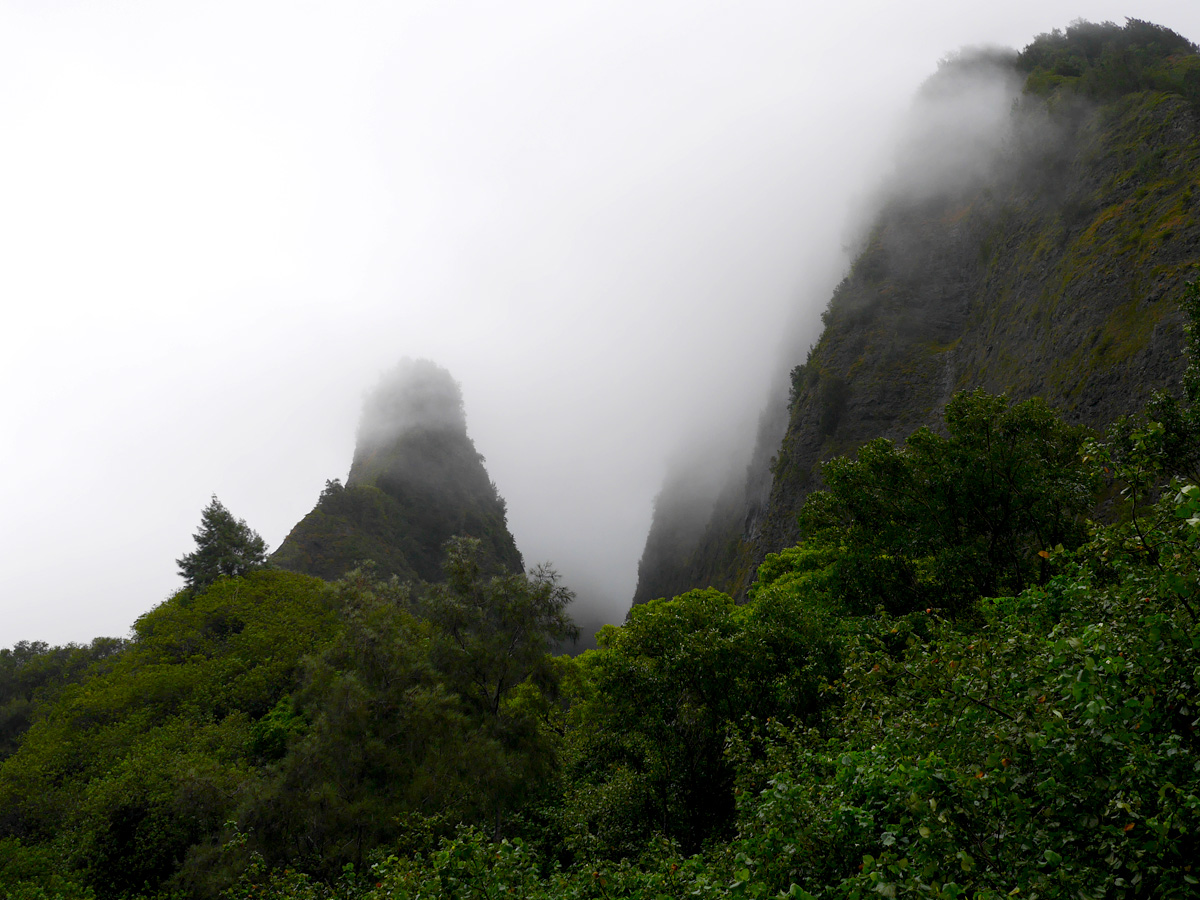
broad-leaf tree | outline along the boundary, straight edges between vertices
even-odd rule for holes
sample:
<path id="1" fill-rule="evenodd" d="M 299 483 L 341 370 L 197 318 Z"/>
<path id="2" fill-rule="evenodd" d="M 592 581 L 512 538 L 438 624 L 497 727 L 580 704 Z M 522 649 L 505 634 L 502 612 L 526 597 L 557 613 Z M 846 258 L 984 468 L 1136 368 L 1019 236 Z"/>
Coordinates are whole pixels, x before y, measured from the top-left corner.
<path id="1" fill-rule="evenodd" d="M 1095 472 L 1082 456 L 1085 431 L 1065 424 L 1040 398 L 1009 406 L 1008 398 L 980 391 L 957 393 L 945 407 L 945 436 L 923 427 L 900 446 L 886 439 L 871 441 L 859 450 L 857 459 L 837 458 L 826 464 L 822 473 L 827 489 L 808 496 L 800 521 L 808 534 L 847 550 L 834 566 L 839 591 L 854 610 L 869 612 L 879 605 L 893 612 L 932 606 L 963 610 L 979 597 L 1019 591 L 1045 578 L 1044 554 L 1058 545 L 1077 546 L 1085 537 L 1084 518 L 1094 503 Z"/>
<path id="2" fill-rule="evenodd" d="M 585 655 L 583 663 L 592 694 L 577 710 L 569 766 L 572 783 L 567 802 L 574 850 L 615 857 L 636 855 L 653 833 L 665 834 L 690 852 L 731 829 L 735 813 L 734 772 L 725 751 L 732 730 L 753 728 L 775 717 L 812 724 L 820 717 L 819 687 L 835 678 L 840 664 L 824 613 L 798 590 L 761 590 L 749 605 L 738 607 L 728 595 L 710 588 L 634 606 L 624 627 L 605 626 L 598 636 L 600 648 Z"/>
<path id="3" fill-rule="evenodd" d="M 518 805 L 531 786 L 548 777 L 554 766 L 553 751 L 531 709 L 520 699 L 521 690 L 553 694 L 560 671 L 550 663 L 550 650 L 556 645 L 579 636 L 567 610 L 575 595 L 548 564 L 535 567 L 528 575 L 486 576 L 481 540 L 457 536 L 446 543 L 445 583 L 430 586 L 419 599 L 417 611 L 436 627 L 432 659 L 447 684 L 460 698 L 464 709 L 491 744 L 489 754 L 476 765 L 476 776 L 489 811 L 493 833 L 498 839 L 507 814 Z"/>

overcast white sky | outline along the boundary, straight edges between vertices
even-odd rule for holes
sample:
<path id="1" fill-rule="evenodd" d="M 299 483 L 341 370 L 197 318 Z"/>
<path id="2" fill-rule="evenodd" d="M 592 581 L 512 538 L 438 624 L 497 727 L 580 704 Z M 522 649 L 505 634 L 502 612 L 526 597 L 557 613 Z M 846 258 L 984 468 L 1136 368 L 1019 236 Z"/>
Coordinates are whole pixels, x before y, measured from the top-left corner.
<path id="1" fill-rule="evenodd" d="M 1036 34 L 1083 16 L 1096 21 L 1136 15 L 1200 39 L 1200 3 L 1019 0 L 1007 4 L 654 0 L 459 2 L 73 2 L 0 0 L 0 647 L 28 638 L 60 643 L 126 633 L 135 619 L 181 586 L 173 559 L 190 550 L 200 511 L 213 491 L 275 547 L 314 503 L 325 479 L 347 474 L 362 393 L 402 356 L 430 357 L 462 383 L 470 431 L 510 509 L 510 525 L 528 562 L 553 559 L 570 583 L 624 615 L 663 467 L 685 439 L 725 443 L 756 417 L 784 332 L 816 333 L 819 313 L 844 266 L 849 213 L 881 178 L 890 134 L 913 92 L 945 53 L 966 44 L 1022 46 Z"/>

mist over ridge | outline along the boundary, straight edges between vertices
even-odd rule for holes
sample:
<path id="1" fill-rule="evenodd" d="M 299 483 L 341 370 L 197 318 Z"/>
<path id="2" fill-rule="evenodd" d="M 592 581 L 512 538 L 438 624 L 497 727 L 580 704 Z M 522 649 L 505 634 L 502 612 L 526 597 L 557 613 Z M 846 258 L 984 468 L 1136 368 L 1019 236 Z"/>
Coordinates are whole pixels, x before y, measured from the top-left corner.
<path id="1" fill-rule="evenodd" d="M 402 439 L 413 438 L 426 433 L 448 432 L 466 439 L 467 427 L 461 388 L 450 372 L 428 359 L 404 358 L 392 369 L 381 375 L 378 384 L 365 396 L 357 430 L 354 457 L 346 483 L 351 484 L 370 478 L 373 457 Z"/>
<path id="2" fill-rule="evenodd" d="M 972 189 L 995 176 L 1000 154 L 1014 126 L 1015 104 L 1021 95 L 1024 79 L 1016 68 L 1016 51 L 989 47 L 967 47 L 948 54 L 916 92 L 895 141 L 891 174 L 880 187 L 879 204 L 901 200 L 918 202 Z"/>
<path id="3" fill-rule="evenodd" d="M 405 432 L 447 429 L 463 430 L 466 426 L 461 388 L 449 372 L 430 360 L 405 358 L 392 370 L 381 376 L 379 383 L 365 398 L 357 434 L 357 447 L 367 450 L 388 442 Z"/>
<path id="4" fill-rule="evenodd" d="M 758 396 L 758 421 L 744 417 L 717 441 L 688 440 L 671 462 L 654 506 L 654 517 L 641 558 L 635 603 L 687 589 L 677 577 L 662 577 L 660 572 L 683 566 L 700 587 L 721 576 L 705 563 L 696 568 L 686 560 L 719 555 L 718 545 L 735 543 L 742 534 L 755 534 L 768 505 L 772 481 L 770 468 L 787 427 L 792 370 L 803 363 L 823 328 L 815 313 L 826 305 L 836 285 L 870 241 L 882 210 L 895 205 L 921 205 L 975 190 L 998 174 L 1015 131 L 1022 78 L 1014 68 L 1017 52 L 993 47 L 969 47 L 947 54 L 915 92 L 903 117 L 897 122 L 881 171 L 855 202 L 844 229 L 842 253 L 825 264 L 824 272 L 810 272 L 807 288 L 797 292 L 793 310 L 777 338 L 769 380 L 745 400 L 749 406 Z M 889 235 L 893 257 L 903 259 L 907 252 L 901 235 Z"/>
<path id="5" fill-rule="evenodd" d="M 980 388 L 1019 399 L 1041 396 L 1074 422 L 1101 429 L 1120 415 L 1137 414 L 1155 390 L 1179 391 L 1182 316 L 1174 303 L 1194 269 L 1195 230 L 1188 215 L 1200 157 L 1197 47 L 1167 28 L 1131 19 L 1123 26 L 1076 21 L 1064 32 L 1042 34 L 1018 55 L 990 50 L 953 53 L 920 89 L 898 136 L 894 167 L 877 192 L 853 263 L 829 300 L 819 341 L 791 370 L 786 433 L 770 433 L 743 477 L 735 474 L 716 500 L 702 534 L 695 521 L 677 518 L 698 504 L 665 494 L 712 490 L 702 477 L 690 488 L 686 472 L 671 474 L 646 544 L 635 603 L 707 584 L 743 596 L 763 556 L 798 540 L 796 517 L 808 492 L 820 487 L 820 463 L 878 437 L 900 441 L 920 426 L 932 426 L 954 392 Z"/>

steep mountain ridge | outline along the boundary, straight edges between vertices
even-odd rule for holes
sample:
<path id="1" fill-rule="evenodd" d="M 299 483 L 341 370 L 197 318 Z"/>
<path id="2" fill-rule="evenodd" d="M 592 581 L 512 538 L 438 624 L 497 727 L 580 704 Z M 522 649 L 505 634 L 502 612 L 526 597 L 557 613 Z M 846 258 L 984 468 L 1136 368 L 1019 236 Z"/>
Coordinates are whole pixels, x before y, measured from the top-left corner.
<path id="1" fill-rule="evenodd" d="M 378 575 L 440 582 L 445 542 L 456 534 L 480 539 L 483 568 L 492 573 L 523 572 L 523 561 L 506 523 L 505 504 L 485 470 L 482 458 L 468 435 L 460 388 L 447 371 L 426 360 L 405 360 L 381 382 L 365 401 L 353 461 L 345 486 L 336 480 L 328 482 L 314 509 L 295 526 L 270 559 L 279 567 L 332 580 L 366 560 L 373 562 Z"/>
<path id="2" fill-rule="evenodd" d="M 745 480 L 729 485 L 698 539 L 671 542 L 676 529 L 668 514 L 655 516 L 641 564 L 635 603 L 708 584 L 741 595 L 765 555 L 797 542 L 796 516 L 807 494 L 819 484 L 820 463 L 876 437 L 902 438 L 922 425 L 936 426 L 945 403 L 955 391 L 980 387 L 1018 399 L 1041 395 L 1073 422 L 1100 429 L 1120 415 L 1138 412 L 1157 389 L 1177 390 L 1182 370 L 1182 317 L 1174 302 L 1194 270 L 1200 238 L 1194 195 L 1200 184 L 1200 59 L 1192 46 L 1163 29 L 1133 21 L 1124 27 L 1083 25 L 1040 38 L 1011 64 L 1028 76 L 990 158 L 974 177 L 912 192 L 897 184 L 824 314 L 824 331 L 804 363 L 793 368 L 787 426 L 781 440 L 765 430 Z M 980 68 L 978 59 L 945 65 L 925 90 L 936 104 L 939 86 Z M 1109 72 L 1128 52 L 1140 54 L 1121 80 L 1088 81 L 1097 68 Z M 658 506 L 667 511 L 682 504 L 666 490 Z"/>

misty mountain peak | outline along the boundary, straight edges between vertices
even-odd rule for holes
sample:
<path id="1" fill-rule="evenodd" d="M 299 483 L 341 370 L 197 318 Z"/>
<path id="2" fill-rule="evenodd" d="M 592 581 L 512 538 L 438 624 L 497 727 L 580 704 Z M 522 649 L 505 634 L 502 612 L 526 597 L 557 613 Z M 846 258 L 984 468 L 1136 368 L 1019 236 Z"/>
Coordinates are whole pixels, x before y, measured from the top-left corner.
<path id="1" fill-rule="evenodd" d="M 455 535 L 481 539 L 485 569 L 496 572 L 521 572 L 523 561 L 507 528 L 505 504 L 484 468 L 483 459 L 468 436 L 461 388 L 448 371 L 428 359 L 405 359 L 384 375 L 364 399 L 353 460 L 345 486 L 330 481 L 313 511 L 292 530 L 272 559 L 282 567 L 333 579 L 369 559 L 381 574 L 432 581 L 440 580 L 444 543 Z"/>
<path id="2" fill-rule="evenodd" d="M 429 480 L 421 471 L 430 460 L 424 458 L 440 455 L 436 445 L 441 444 L 443 449 L 469 443 L 461 388 L 448 371 L 430 360 L 406 358 L 382 377 L 376 387 L 366 395 L 358 428 L 356 448 L 347 484 L 374 483 L 382 477 L 392 476 L 408 480 Z"/>
<path id="3" fill-rule="evenodd" d="M 368 450 L 391 442 L 401 435 L 418 431 L 453 430 L 465 433 L 466 425 L 461 388 L 448 371 L 430 360 L 405 358 L 397 366 L 382 377 L 375 389 L 366 396 L 356 438 L 360 450 Z"/>

